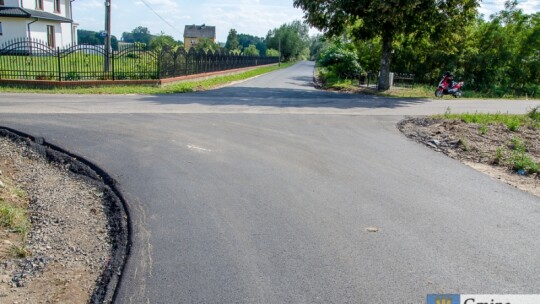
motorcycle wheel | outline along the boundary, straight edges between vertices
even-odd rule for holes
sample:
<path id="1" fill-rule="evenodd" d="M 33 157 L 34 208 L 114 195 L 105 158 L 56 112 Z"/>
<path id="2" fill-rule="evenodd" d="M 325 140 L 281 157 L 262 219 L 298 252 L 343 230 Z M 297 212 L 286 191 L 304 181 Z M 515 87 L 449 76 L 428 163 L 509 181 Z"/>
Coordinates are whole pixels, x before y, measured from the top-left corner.
<path id="1" fill-rule="evenodd" d="M 455 92 L 453 95 L 455 98 L 460 98 L 462 96 L 462 92 L 460 91 Z"/>
<path id="2" fill-rule="evenodd" d="M 435 97 L 440 98 L 442 98 L 444 96 L 444 92 L 441 90 L 437 89 L 435 92 Z"/>

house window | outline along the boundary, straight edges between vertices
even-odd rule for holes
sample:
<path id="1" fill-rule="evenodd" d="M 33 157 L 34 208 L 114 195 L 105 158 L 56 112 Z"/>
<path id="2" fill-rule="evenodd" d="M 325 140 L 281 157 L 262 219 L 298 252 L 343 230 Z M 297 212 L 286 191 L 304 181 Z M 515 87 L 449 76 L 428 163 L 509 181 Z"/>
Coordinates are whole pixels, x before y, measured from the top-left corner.
<path id="1" fill-rule="evenodd" d="M 2 22 L 0 22 L 0 36 L 4 35 L 3 34 L 2 26 Z"/>
<path id="2" fill-rule="evenodd" d="M 60 0 L 54 0 L 54 12 L 56 13 L 60 13 L 61 11 Z"/>
<path id="3" fill-rule="evenodd" d="M 36 0 L 36 9 L 39 10 L 43 10 L 43 0 Z"/>
<path id="4" fill-rule="evenodd" d="M 0 0 L 0 5 L 3 6 L 5 5 L 4 0 Z"/>
<path id="5" fill-rule="evenodd" d="M 55 27 L 51 25 L 47 25 L 47 41 L 48 45 L 50 48 L 54 48 L 55 46 Z"/>

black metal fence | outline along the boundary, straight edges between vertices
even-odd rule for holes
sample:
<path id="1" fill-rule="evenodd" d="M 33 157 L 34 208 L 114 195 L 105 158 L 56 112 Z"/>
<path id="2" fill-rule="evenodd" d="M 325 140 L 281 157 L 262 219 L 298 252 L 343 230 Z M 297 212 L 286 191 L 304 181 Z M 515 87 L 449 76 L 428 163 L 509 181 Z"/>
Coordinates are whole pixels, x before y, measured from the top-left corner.
<path id="1" fill-rule="evenodd" d="M 177 49 L 166 47 L 160 50 L 153 50 L 138 44 L 128 46 L 119 51 L 110 52 L 110 64 L 107 69 L 105 65 L 107 55 L 104 46 L 86 45 L 79 45 L 62 48 L 49 48 L 46 43 L 40 41 L 21 38 L 6 43 L 0 47 L 0 79 L 37 80 L 71 81 L 86 80 L 145 80 L 160 79 L 211 72 L 262 65 L 278 63 L 278 57 L 251 56 L 232 54 L 225 52 L 211 52 L 197 51 L 192 48 L 186 52 L 182 47 Z"/>

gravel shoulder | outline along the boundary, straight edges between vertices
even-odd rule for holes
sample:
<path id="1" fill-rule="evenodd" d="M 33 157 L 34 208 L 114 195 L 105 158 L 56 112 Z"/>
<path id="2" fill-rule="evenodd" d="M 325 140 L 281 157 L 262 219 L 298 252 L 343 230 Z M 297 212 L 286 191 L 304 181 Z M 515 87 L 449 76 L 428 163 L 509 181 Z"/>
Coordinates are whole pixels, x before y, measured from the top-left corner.
<path id="1" fill-rule="evenodd" d="M 540 162 L 540 131 L 527 127 L 522 127 L 515 131 L 511 131 L 504 125 L 497 125 L 481 126 L 477 124 L 468 124 L 461 121 L 441 119 L 426 117 L 413 117 L 405 119 L 398 124 L 398 129 L 408 137 L 436 151 L 458 160 L 475 169 L 489 175 L 493 178 L 540 197 L 540 174 L 537 172 L 529 174 L 518 174 L 514 169 L 512 163 L 515 147 L 515 139 L 518 138 L 526 147 L 526 154 L 533 159 L 536 163 Z"/>
<path id="2" fill-rule="evenodd" d="M 7 199 L 17 197 L 19 205 L 25 205 L 31 224 L 26 240 L 22 239 L 13 231 L 3 228 L 0 232 L 0 303 L 99 303 L 112 301 L 115 285 L 123 265 L 123 261 L 119 262 L 119 257 L 125 257 L 125 252 L 118 256 L 118 251 L 125 247 L 125 236 L 118 238 L 119 231 L 127 236 L 127 224 L 113 224 L 117 220 L 109 215 L 118 207 L 111 203 L 111 189 L 104 185 L 101 180 L 82 174 L 83 165 L 75 164 L 76 160 L 41 145 L 37 145 L 29 140 L 15 140 L 0 136 L 0 168 L 2 181 L 20 190 L 19 195 L 3 193 L 3 197 Z M 14 254 L 13 245 L 25 250 L 19 254 Z"/>

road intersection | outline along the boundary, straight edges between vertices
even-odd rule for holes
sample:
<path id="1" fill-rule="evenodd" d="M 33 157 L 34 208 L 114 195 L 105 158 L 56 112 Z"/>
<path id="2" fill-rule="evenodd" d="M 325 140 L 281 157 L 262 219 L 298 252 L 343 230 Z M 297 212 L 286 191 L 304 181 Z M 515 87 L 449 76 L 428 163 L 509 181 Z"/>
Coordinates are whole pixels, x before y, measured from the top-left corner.
<path id="1" fill-rule="evenodd" d="M 0 94 L 0 125 L 41 137 L 96 164 L 115 178 L 129 205 L 133 231 L 133 244 L 117 297 L 117 303 L 423 303 L 427 293 L 540 293 L 540 202 L 538 198 L 504 184 L 405 138 L 394 125 L 405 116 L 443 113 L 449 106 L 453 112 L 497 112 L 524 113 L 540 101 L 496 101 L 395 99 L 318 91 L 311 86 L 313 63 L 303 62 L 292 67 L 215 91 L 167 96 Z M 368 232 L 369 227 L 378 227 L 378 232 Z"/>

